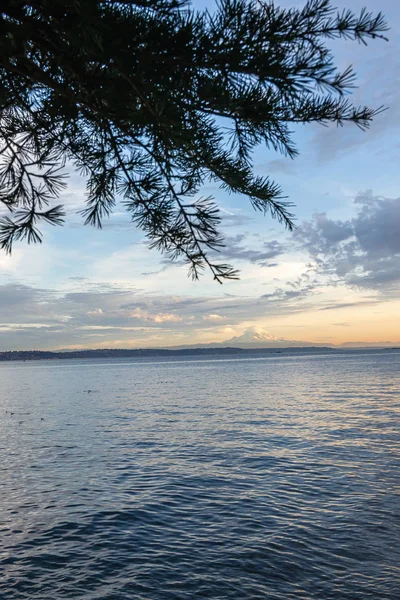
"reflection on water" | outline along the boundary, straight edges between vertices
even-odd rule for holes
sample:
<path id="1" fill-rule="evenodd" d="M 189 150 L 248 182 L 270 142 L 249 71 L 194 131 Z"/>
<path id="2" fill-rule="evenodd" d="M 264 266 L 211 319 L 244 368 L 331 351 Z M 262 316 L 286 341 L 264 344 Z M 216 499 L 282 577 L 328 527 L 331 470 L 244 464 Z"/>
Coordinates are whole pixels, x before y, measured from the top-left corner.
<path id="1" fill-rule="evenodd" d="M 263 359 L 152 361 L 85 361 L 0 364 L 2 395 L 0 430 L 1 473 L 0 486 L 0 597 L 9 600 L 25 599 L 57 600 L 73 598 L 115 600 L 140 599 L 346 599 L 398 599 L 400 595 L 398 539 L 400 531 L 399 469 L 400 353 L 347 353 L 343 355 L 275 357 Z"/>

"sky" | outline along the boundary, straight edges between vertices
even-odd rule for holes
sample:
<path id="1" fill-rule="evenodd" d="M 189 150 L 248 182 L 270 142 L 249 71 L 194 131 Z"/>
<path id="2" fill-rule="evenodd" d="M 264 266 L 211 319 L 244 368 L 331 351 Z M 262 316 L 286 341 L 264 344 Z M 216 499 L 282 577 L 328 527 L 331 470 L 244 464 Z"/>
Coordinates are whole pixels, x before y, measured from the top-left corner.
<path id="1" fill-rule="evenodd" d="M 367 47 L 351 42 L 335 43 L 334 49 L 339 68 L 352 64 L 356 70 L 358 86 L 352 97 L 354 102 L 374 106 L 386 105 L 389 109 L 376 119 L 367 133 L 351 125 L 341 128 L 312 125 L 294 130 L 294 139 L 301 154 L 294 161 L 260 148 L 255 155 L 255 172 L 272 177 L 295 204 L 297 229 L 291 234 L 270 217 L 254 213 L 246 197 L 228 195 L 217 187 L 204 187 L 201 194 L 214 195 L 222 211 L 222 227 L 226 243 L 220 257 L 242 271 L 240 281 L 217 284 L 208 272 L 196 283 L 187 277 L 187 266 L 169 264 L 155 251 L 150 251 L 144 237 L 118 209 L 101 231 L 84 227 L 77 211 L 84 203 L 85 185 L 75 172 L 70 173 L 67 190 L 62 196 L 68 215 L 64 228 L 46 228 L 43 245 L 16 244 L 11 257 L 0 253 L 0 350 L 141 347 L 169 346 L 224 341 L 255 327 L 278 337 L 321 344 L 369 343 L 400 343 L 400 33 L 400 4 L 395 0 L 337 0 L 338 8 L 382 10 L 390 26 L 389 42 L 373 41 Z M 213 1 L 194 4 L 212 9 Z M 282 0 L 285 7 L 295 3 Z"/>

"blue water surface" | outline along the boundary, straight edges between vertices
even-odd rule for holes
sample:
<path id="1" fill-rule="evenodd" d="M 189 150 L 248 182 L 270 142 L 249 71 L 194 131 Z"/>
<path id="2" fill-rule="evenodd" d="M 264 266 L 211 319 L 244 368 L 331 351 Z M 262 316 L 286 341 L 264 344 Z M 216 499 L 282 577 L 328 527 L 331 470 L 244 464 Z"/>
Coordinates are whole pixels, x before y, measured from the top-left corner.
<path id="1" fill-rule="evenodd" d="M 6 600 L 105 600 L 246 599 L 292 600 L 398 600 L 400 596 L 400 458 L 400 351 L 373 352 L 221 359 L 44 361 L 0 364 L 0 598 Z"/>

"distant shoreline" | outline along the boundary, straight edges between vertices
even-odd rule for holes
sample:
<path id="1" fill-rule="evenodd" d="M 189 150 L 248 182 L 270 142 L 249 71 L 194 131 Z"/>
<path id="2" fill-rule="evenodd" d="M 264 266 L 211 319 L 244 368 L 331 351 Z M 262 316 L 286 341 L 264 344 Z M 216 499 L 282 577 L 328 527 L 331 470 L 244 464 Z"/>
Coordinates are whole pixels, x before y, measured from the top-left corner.
<path id="1" fill-rule="evenodd" d="M 131 358 L 188 356 L 245 355 L 287 354 L 292 353 L 300 354 L 305 353 L 340 353 L 348 351 L 400 350 L 400 347 L 371 347 L 339 348 L 316 346 L 309 346 L 305 347 L 248 348 L 231 347 L 171 348 L 127 349 L 94 349 L 70 351 L 8 351 L 0 352 L 0 362 L 21 361 L 60 360 L 106 358 Z"/>

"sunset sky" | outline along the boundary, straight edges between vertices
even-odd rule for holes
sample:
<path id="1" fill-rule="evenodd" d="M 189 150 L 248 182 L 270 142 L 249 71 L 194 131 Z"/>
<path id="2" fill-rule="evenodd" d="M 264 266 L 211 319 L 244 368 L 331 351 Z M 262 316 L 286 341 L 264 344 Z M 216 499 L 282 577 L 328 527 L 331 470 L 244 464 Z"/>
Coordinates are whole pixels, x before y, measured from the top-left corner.
<path id="1" fill-rule="evenodd" d="M 69 214 L 65 228 L 47 228 L 42 246 L 16 245 L 12 257 L 0 253 L 0 350 L 164 346 L 222 341 L 241 334 L 250 327 L 261 328 L 274 336 L 317 343 L 341 344 L 348 342 L 400 342 L 400 3 L 395 0 L 339 0 L 339 8 L 383 10 L 391 27 L 389 43 L 377 40 L 365 47 L 352 42 L 334 43 L 339 68 L 353 64 L 358 75 L 358 88 L 353 95 L 353 101 L 375 107 L 385 104 L 389 110 L 377 117 L 369 132 L 363 133 L 353 125 L 342 129 L 311 126 L 295 128 L 294 135 L 301 155 L 293 161 L 260 148 L 255 155 L 255 172 L 270 175 L 296 205 L 297 230 L 289 234 L 273 219 L 254 213 L 247 198 L 228 195 L 217 187 L 205 187 L 202 194 L 215 196 L 221 208 L 226 245 L 221 257 L 241 270 L 241 281 L 218 285 L 207 271 L 198 283 L 187 278 L 187 267 L 166 262 L 156 251 L 150 251 L 142 234 L 131 225 L 120 208 L 100 231 L 84 227 L 77 211 L 84 201 L 84 182 L 71 172 L 67 192 L 61 197 Z M 213 2 L 196 2 L 197 7 L 213 6 Z M 294 2 L 280 2 L 287 7 Z"/>

